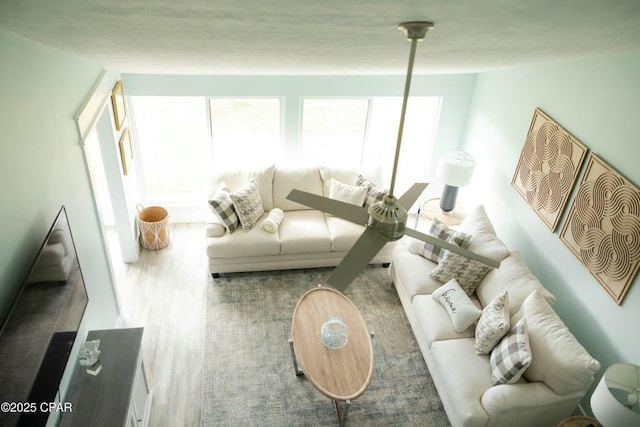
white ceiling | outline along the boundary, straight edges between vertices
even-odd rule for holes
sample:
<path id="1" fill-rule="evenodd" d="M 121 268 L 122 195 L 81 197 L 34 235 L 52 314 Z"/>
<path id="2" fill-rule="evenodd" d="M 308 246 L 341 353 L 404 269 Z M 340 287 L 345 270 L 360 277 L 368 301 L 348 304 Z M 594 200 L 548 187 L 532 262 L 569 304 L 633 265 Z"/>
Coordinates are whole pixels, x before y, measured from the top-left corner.
<path id="1" fill-rule="evenodd" d="M 419 46 L 415 66 L 415 73 L 448 73 L 471 72 L 640 49 L 640 0 L 271 0 L 1 0 L 0 5 L 0 27 L 42 44 L 94 61 L 119 72 L 241 75 L 332 74 L 404 74 L 410 46 L 396 26 L 402 21 L 429 20 L 436 24 Z"/>

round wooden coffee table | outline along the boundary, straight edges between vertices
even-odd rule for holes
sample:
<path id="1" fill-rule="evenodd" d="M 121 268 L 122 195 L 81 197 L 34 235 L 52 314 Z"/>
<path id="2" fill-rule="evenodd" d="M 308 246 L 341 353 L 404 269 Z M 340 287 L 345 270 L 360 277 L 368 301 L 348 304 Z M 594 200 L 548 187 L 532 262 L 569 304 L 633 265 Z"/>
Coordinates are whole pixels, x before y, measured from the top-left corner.
<path id="1" fill-rule="evenodd" d="M 344 422 L 351 401 L 362 395 L 370 384 L 374 367 L 374 359 L 372 339 L 361 314 L 355 305 L 343 294 L 332 288 L 319 286 L 305 293 L 298 302 L 294 310 L 292 322 L 292 349 L 297 375 L 302 374 L 323 394 L 334 401 L 339 421 Z M 320 330 L 323 324 L 331 317 L 342 318 L 347 325 L 349 336 L 347 344 L 340 349 L 330 349 L 324 346 L 321 340 Z M 340 409 L 340 404 L 344 404 L 344 410 Z"/>

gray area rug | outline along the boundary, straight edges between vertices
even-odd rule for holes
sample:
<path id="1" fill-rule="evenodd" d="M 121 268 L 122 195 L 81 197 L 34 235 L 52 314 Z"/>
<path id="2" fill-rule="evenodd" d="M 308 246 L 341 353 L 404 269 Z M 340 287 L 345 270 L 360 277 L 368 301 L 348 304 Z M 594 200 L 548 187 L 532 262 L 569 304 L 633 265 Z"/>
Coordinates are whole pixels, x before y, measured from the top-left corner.
<path id="1" fill-rule="evenodd" d="M 206 330 L 203 381 L 202 426 L 240 425 L 251 426 L 338 425 L 333 403 L 302 377 L 295 376 L 289 344 L 292 314 L 298 299 L 308 290 L 327 278 L 333 269 L 309 269 L 303 270 L 232 274 L 225 275 L 208 284 Z M 374 331 L 375 371 L 369 389 L 350 406 L 347 425 L 358 426 L 389 425 L 426 426 L 450 426 L 446 415 L 387 270 L 378 266 L 371 266 L 351 284 L 345 293 L 361 311 L 370 330 Z"/>

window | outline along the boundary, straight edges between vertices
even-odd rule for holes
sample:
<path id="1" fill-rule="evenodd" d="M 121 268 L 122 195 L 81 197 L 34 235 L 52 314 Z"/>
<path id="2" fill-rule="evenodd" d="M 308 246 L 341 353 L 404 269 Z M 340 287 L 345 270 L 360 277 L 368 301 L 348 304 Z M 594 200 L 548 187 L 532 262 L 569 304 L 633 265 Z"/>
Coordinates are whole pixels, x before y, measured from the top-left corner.
<path id="1" fill-rule="evenodd" d="M 243 165 L 254 163 L 275 162 L 280 158 L 281 136 L 280 99 L 276 98 L 252 99 L 238 98 L 224 99 L 216 98 L 210 99 L 211 129 L 214 160 L 218 163 L 222 162 L 226 165 L 237 163 Z"/>
<path id="2" fill-rule="evenodd" d="M 362 161 L 369 105 L 369 98 L 361 99 L 303 99 L 301 155 L 303 159 L 312 162 L 330 163 L 344 165 L 360 165 Z"/>
<path id="3" fill-rule="evenodd" d="M 414 183 L 428 180 L 428 169 L 440 111 L 441 97 L 409 97 L 408 101 L 396 182 L 395 194 L 400 195 Z M 402 97 L 373 97 L 372 102 L 371 118 L 365 145 L 366 149 L 363 158 L 363 164 L 382 165 L 385 177 L 384 187 L 390 186 L 393 163 L 398 136 L 398 132 L 402 103 Z"/>
<path id="4" fill-rule="evenodd" d="M 301 150 L 303 160 L 321 162 L 355 168 L 382 167 L 384 182 L 377 185 L 388 187 L 390 182 L 397 139 L 403 97 L 373 97 L 355 99 L 339 98 L 303 99 L 302 137 Z M 440 109 L 441 97 L 409 97 L 396 182 L 397 194 L 401 194 L 415 182 L 427 179 L 427 167 L 429 163 Z"/>
<path id="5" fill-rule="evenodd" d="M 131 98 L 134 112 L 140 163 L 142 170 L 142 183 L 145 202 L 183 202 L 204 199 L 206 190 L 206 179 L 211 167 L 211 152 L 208 135 L 207 125 L 206 104 L 203 97 L 136 97 Z"/>

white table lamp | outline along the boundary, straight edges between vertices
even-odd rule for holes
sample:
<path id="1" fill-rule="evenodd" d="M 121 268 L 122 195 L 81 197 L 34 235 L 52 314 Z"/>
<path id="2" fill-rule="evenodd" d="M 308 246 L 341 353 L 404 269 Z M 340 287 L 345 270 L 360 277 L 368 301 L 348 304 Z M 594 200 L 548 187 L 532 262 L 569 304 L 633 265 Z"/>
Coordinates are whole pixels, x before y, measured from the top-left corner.
<path id="1" fill-rule="evenodd" d="M 444 212 L 449 212 L 453 210 L 455 206 L 457 196 L 458 188 L 469 184 L 472 176 L 475 165 L 475 159 L 471 154 L 463 151 L 449 150 L 443 153 L 439 161 L 438 170 L 437 174 L 439 179 L 444 185 L 443 191 L 440 202 L 440 209 Z"/>
<path id="2" fill-rule="evenodd" d="M 602 377 L 591 397 L 591 407 L 595 416 L 604 427 L 635 427 L 640 426 L 640 408 L 639 404 L 640 392 L 640 367 L 632 364 L 618 363 L 610 366 Z"/>

